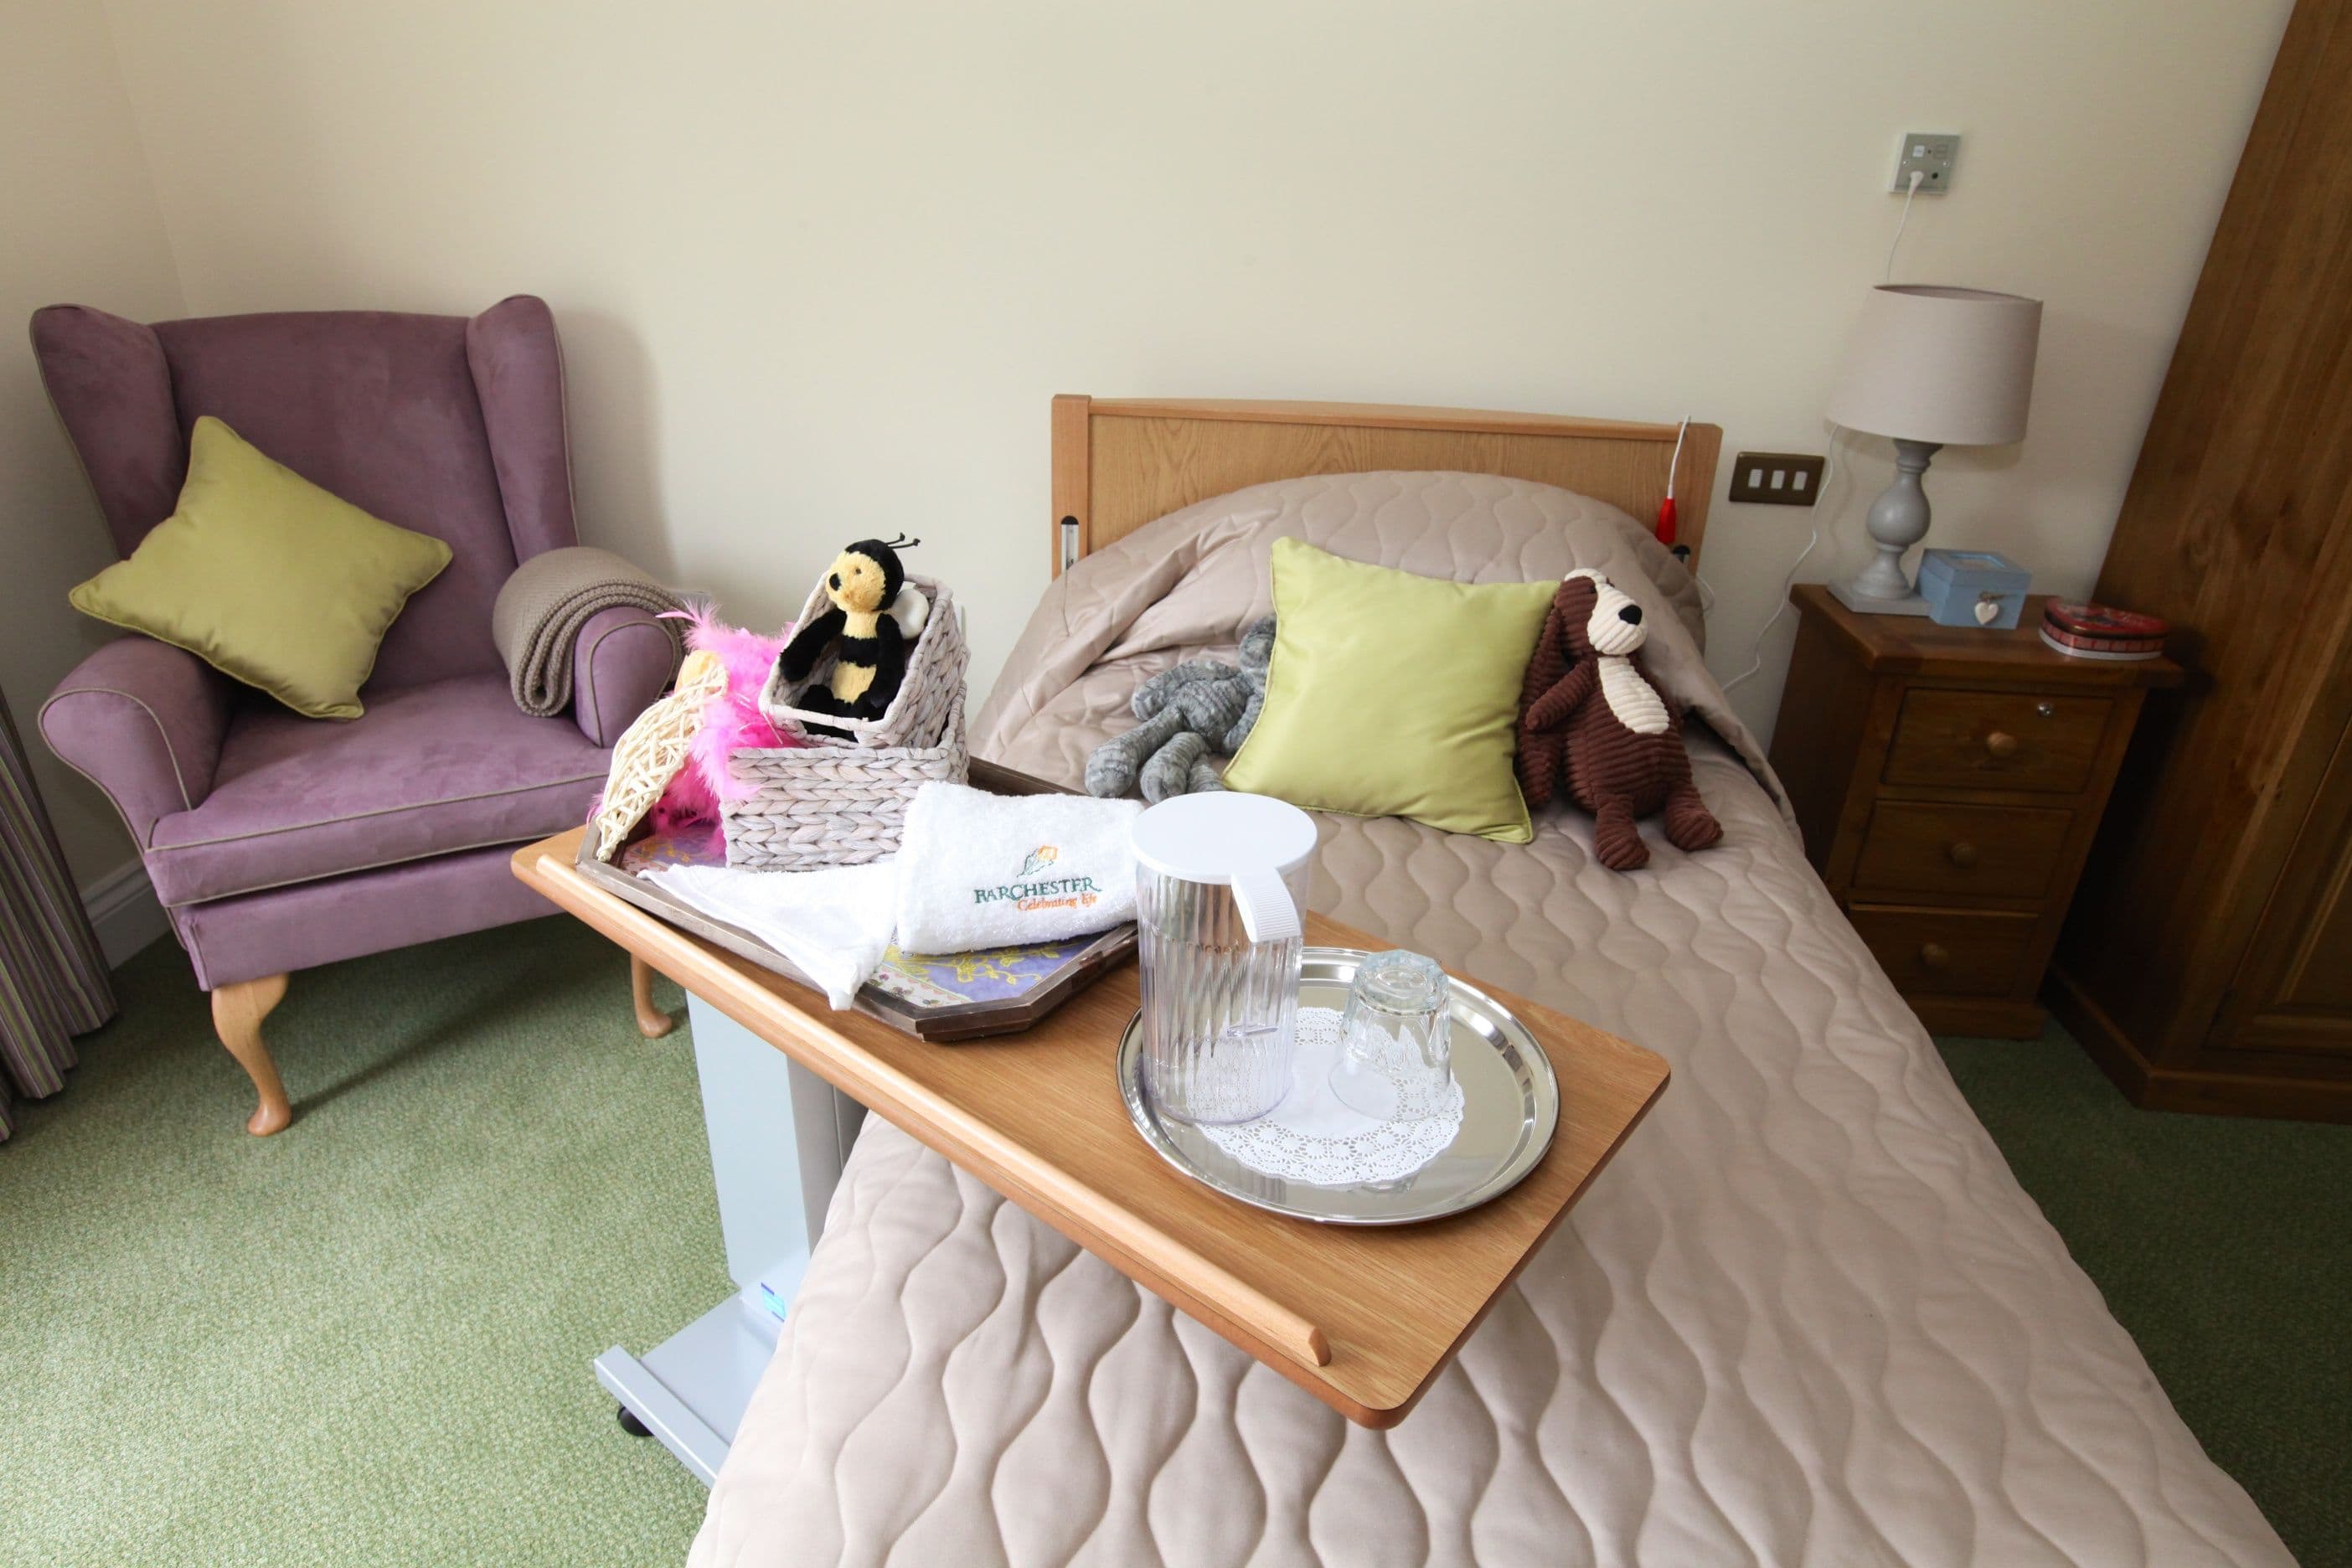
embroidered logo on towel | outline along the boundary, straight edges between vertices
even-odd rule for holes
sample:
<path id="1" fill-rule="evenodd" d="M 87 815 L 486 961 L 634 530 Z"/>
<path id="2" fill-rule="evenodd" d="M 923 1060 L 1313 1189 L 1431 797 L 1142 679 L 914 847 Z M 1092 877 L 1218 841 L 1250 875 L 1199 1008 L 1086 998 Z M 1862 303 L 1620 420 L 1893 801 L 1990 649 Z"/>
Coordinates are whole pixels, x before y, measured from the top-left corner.
<path id="1" fill-rule="evenodd" d="M 992 888 L 974 888 L 975 904 L 1011 900 L 1020 911 L 1088 907 L 1099 901 L 1102 893 L 1093 877 L 1076 876 L 1032 881 L 1026 879 L 1059 860 L 1058 847 L 1048 843 L 1028 853 L 1014 882 Z"/>

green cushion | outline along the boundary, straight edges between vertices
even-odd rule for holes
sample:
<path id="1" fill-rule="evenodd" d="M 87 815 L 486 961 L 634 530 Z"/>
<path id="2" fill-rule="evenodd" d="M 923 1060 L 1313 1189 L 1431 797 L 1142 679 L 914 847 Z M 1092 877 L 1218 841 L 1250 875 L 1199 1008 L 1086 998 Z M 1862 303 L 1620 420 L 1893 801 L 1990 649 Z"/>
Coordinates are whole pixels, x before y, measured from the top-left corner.
<path id="1" fill-rule="evenodd" d="M 362 713 L 358 693 L 373 668 L 383 637 L 411 595 L 435 578 L 452 560 L 447 543 L 374 518 L 268 458 L 209 415 L 194 426 L 187 476 L 174 514 L 152 529 L 130 557 L 71 589 L 69 602 L 84 614 L 184 648 L 233 678 L 263 689 L 308 718 L 351 719 Z"/>
<path id="2" fill-rule="evenodd" d="M 1558 584 L 1552 582 L 1474 585 L 1437 580 L 1343 559 L 1286 537 L 1271 547 L 1276 634 L 1263 711 L 1223 781 L 1233 789 L 1273 795 L 1306 807 L 1366 816 L 1401 816 L 1444 829 L 1513 844 L 1532 839 L 1531 821 L 1513 773 L 1516 716 L 1523 675 Z"/>

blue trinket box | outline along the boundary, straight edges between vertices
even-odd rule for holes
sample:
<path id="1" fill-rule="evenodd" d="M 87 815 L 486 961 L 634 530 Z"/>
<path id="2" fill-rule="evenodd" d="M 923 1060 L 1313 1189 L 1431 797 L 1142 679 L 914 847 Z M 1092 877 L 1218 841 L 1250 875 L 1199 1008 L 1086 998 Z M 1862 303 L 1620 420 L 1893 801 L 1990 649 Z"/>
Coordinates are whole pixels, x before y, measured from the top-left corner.
<path id="1" fill-rule="evenodd" d="M 1997 552 L 1927 549 L 1923 554 L 1917 575 L 1917 590 L 1927 604 L 1929 618 L 1938 625 L 2005 630 L 2018 626 L 2032 576 L 2027 569 Z M 1990 603 L 1997 610 L 1990 619 L 1979 618 L 1979 605 Z"/>

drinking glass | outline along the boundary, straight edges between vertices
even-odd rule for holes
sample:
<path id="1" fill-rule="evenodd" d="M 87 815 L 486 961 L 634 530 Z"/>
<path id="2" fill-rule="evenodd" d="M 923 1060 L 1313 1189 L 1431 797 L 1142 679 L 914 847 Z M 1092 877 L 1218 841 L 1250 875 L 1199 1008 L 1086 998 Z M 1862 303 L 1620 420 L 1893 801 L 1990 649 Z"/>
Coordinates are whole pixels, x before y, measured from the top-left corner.
<path id="1" fill-rule="evenodd" d="M 1335 1096 L 1351 1110 L 1382 1121 L 1413 1121 L 1435 1115 L 1447 1104 L 1452 1082 L 1450 982 L 1435 960 L 1412 952 L 1392 951 L 1370 954 L 1357 968 L 1342 1019 L 1340 1054 L 1328 1080 Z"/>

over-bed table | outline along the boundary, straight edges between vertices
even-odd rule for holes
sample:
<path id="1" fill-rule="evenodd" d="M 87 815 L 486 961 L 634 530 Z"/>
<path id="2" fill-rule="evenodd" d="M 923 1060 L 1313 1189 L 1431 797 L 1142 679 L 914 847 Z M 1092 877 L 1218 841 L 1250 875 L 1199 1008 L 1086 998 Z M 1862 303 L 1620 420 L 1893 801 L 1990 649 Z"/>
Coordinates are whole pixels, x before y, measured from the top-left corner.
<path id="1" fill-rule="evenodd" d="M 631 907 L 585 879 L 573 864 L 581 829 L 517 852 L 517 876 L 688 990 L 730 1269 L 746 1289 L 646 1362 L 689 1409 L 673 1412 L 610 1356 L 598 1363 L 607 1384 L 699 1475 L 730 1434 L 698 1409 L 750 1384 L 738 1370 L 786 1306 L 807 1257 L 799 1199 L 825 1177 L 796 1173 L 803 1144 L 824 1157 L 836 1145 L 835 1129 L 804 1125 L 824 1099 L 792 1093 L 799 1068 L 836 1088 L 1349 1417 L 1371 1427 L 1401 1422 L 1516 1273 L 1606 1164 L 1664 1087 L 1667 1072 L 1657 1056 L 1521 998 L 1496 994 L 1533 1033 L 1569 1088 L 1551 1147 L 1526 1179 L 1490 1204 L 1441 1222 L 1370 1229 L 1313 1226 L 1231 1202 L 1168 1167 L 1130 1126 L 1112 1067 L 1114 1045 L 1139 1005 L 1133 964 L 1119 966 L 1030 1030 L 955 1045 L 929 1044 L 861 1014 L 829 1013 L 821 994 Z M 1363 934 L 1310 914 L 1310 945 L 1363 948 Z"/>

